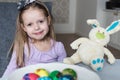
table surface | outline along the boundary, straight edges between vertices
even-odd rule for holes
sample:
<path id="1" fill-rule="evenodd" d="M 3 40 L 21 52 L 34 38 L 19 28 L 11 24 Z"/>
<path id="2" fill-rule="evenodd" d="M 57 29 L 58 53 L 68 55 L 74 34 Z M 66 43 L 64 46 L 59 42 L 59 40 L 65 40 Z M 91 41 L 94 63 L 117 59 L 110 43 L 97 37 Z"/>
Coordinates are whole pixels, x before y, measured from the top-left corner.
<path id="1" fill-rule="evenodd" d="M 116 59 L 116 60 L 115 64 L 112 64 L 112 65 L 106 62 L 105 63 L 102 71 L 98 72 L 94 72 L 98 74 L 101 79 L 102 80 L 120 80 L 120 59 Z M 78 65 L 78 66 L 82 66 L 90 70 L 92 70 L 90 67 L 81 63 L 79 64 Z M 5 80 L 7 79 L 1 78 L 0 79 L 1 80 Z"/>
<path id="2" fill-rule="evenodd" d="M 120 59 L 116 59 L 116 62 L 113 64 L 112 65 L 105 61 L 105 63 L 102 71 L 98 72 L 96 72 L 99 76 L 101 79 L 102 80 L 120 80 Z M 80 66 L 86 67 L 87 69 L 92 70 L 90 67 L 83 64 L 77 64 Z"/>

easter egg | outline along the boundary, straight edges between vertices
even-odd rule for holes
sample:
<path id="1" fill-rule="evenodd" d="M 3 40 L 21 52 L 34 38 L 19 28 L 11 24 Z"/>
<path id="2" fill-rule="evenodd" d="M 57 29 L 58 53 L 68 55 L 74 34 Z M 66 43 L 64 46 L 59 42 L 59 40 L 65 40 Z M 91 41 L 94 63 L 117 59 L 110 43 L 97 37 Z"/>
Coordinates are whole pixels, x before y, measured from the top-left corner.
<path id="1" fill-rule="evenodd" d="M 38 80 L 36 79 L 40 77 L 36 74 L 34 73 L 33 73 L 28 73 L 24 75 L 22 80 Z"/>
<path id="2" fill-rule="evenodd" d="M 59 80 L 59 77 L 62 75 L 60 71 L 56 70 L 52 71 L 49 75 L 49 77 L 53 80 Z"/>
<path id="3" fill-rule="evenodd" d="M 76 71 L 72 70 L 74 69 L 69 68 L 65 68 L 62 72 L 63 75 L 70 75 L 74 77 L 74 79 L 77 79 L 77 75 Z"/>
<path id="4" fill-rule="evenodd" d="M 64 75 L 60 77 L 59 80 L 76 80 L 72 77 L 74 76 L 68 75 Z"/>
<path id="5" fill-rule="evenodd" d="M 40 77 L 44 77 L 49 75 L 49 72 L 45 69 L 37 69 L 35 72 L 35 74 L 39 75 Z"/>
<path id="6" fill-rule="evenodd" d="M 36 80 L 53 80 L 49 77 L 41 77 Z"/>

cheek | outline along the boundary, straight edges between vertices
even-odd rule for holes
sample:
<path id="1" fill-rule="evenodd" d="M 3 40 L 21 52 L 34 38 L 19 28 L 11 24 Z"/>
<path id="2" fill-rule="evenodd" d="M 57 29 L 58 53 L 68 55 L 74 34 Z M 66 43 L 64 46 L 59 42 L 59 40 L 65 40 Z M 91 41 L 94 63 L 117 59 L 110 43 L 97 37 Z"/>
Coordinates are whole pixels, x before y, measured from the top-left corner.
<path id="1" fill-rule="evenodd" d="M 46 29 L 46 31 L 49 32 L 49 26 L 47 24 Z"/>
<path id="2" fill-rule="evenodd" d="M 43 26 L 43 28 L 47 31 L 49 31 L 49 24 L 46 22 Z"/>
<path id="3" fill-rule="evenodd" d="M 33 31 L 30 29 L 26 28 L 22 29 L 28 34 L 29 34 Z"/>

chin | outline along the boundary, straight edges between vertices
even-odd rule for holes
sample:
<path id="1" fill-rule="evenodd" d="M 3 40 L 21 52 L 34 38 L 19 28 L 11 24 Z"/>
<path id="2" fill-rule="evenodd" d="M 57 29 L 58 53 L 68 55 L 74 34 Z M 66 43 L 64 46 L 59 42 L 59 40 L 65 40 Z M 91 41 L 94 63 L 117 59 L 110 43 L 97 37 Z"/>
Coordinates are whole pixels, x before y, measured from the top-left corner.
<path id="1" fill-rule="evenodd" d="M 39 38 L 34 38 L 35 40 L 40 41 L 45 40 L 47 38 L 45 37 L 37 37 Z"/>

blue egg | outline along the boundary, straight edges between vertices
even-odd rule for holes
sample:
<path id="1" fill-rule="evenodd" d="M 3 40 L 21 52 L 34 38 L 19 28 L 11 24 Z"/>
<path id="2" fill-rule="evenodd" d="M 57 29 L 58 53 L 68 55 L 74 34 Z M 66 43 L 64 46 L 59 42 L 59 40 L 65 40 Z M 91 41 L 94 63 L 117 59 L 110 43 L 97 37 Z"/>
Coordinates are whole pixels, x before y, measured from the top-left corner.
<path id="1" fill-rule="evenodd" d="M 60 77 L 59 80 L 74 80 L 73 76 L 69 75 L 64 75 Z"/>
<path id="2" fill-rule="evenodd" d="M 41 77 L 36 80 L 53 80 L 49 77 Z"/>

